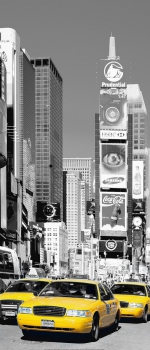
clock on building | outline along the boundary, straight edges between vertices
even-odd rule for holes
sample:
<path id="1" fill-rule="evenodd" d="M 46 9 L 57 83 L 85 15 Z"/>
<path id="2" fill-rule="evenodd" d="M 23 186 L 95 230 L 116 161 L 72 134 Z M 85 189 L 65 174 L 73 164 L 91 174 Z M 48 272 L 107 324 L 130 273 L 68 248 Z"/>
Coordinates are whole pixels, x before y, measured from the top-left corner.
<path id="1" fill-rule="evenodd" d="M 133 218 L 133 222 L 134 226 L 138 227 L 142 225 L 142 218 L 138 216 L 137 216 Z"/>

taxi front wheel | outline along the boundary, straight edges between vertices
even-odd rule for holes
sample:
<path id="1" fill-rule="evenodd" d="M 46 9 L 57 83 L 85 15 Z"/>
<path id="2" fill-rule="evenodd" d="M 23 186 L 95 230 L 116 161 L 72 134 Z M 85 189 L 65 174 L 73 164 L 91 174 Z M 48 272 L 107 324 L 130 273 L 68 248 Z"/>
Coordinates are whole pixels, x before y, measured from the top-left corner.
<path id="1" fill-rule="evenodd" d="M 93 319 L 91 332 L 90 335 L 91 341 L 93 341 L 93 342 L 98 340 L 99 338 L 99 317 L 96 315 L 94 315 Z"/>
<path id="2" fill-rule="evenodd" d="M 143 313 L 142 320 L 145 324 L 146 322 L 147 324 L 148 318 L 147 308 L 145 307 Z"/>

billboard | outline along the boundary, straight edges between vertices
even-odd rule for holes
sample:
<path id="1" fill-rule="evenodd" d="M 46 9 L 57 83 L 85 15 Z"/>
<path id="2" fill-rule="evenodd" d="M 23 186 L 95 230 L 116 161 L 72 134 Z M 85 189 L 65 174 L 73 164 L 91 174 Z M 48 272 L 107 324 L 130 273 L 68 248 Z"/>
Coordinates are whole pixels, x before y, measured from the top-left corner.
<path id="1" fill-rule="evenodd" d="M 13 102 L 13 79 L 14 71 L 13 67 L 14 63 L 14 53 L 13 44 L 9 42 L 0 42 L 0 56 L 2 60 L 5 64 L 6 69 L 7 73 L 7 106 L 12 106 Z"/>
<path id="2" fill-rule="evenodd" d="M 103 188 L 127 188 L 127 144 L 115 143 L 100 143 L 100 187 Z"/>
<path id="3" fill-rule="evenodd" d="M 127 194 L 122 192 L 100 192 L 100 230 L 107 231 L 113 231 L 111 230 L 120 231 L 126 231 L 127 229 Z"/>
<path id="4" fill-rule="evenodd" d="M 143 199 L 143 172 L 144 170 L 143 161 L 136 161 L 134 160 L 132 164 L 132 198 L 135 199 Z"/>
<path id="5" fill-rule="evenodd" d="M 105 65 L 104 65 L 102 81 L 102 87 L 124 87 L 126 86 L 124 80 L 124 70 L 123 66 L 119 61 L 118 63 L 118 58 L 117 60 L 113 60 L 103 61 Z"/>
<path id="6" fill-rule="evenodd" d="M 117 240 L 117 241 L 113 239 L 108 239 L 110 240 L 100 240 L 99 243 L 99 251 L 102 252 L 106 251 L 107 252 L 119 252 L 123 253 L 124 251 L 124 243 L 123 239 L 122 241 Z"/>
<path id="7" fill-rule="evenodd" d="M 51 204 L 45 201 L 37 201 L 37 206 L 36 221 L 39 222 L 47 222 L 60 221 L 60 203 L 53 203 Z"/>
<path id="8" fill-rule="evenodd" d="M 145 214 L 145 201 L 141 200 L 142 199 L 136 200 L 134 198 L 132 205 L 132 210 L 133 214 L 140 214 L 138 213 L 142 214 Z"/>
<path id="9" fill-rule="evenodd" d="M 101 94 L 100 97 L 100 112 L 99 110 L 100 116 L 100 130 L 104 129 L 107 130 L 107 129 L 112 130 L 122 130 L 127 131 L 127 123 L 128 119 L 127 110 L 127 98 L 125 97 L 120 98 L 118 94 Z"/>

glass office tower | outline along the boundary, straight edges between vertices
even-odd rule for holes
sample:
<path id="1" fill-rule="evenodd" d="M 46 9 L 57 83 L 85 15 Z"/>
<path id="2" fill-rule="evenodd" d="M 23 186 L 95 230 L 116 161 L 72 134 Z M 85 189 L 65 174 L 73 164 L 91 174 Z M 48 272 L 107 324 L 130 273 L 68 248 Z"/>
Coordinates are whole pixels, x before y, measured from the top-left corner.
<path id="1" fill-rule="evenodd" d="M 63 146 L 63 81 L 58 71 L 50 58 L 32 58 L 31 62 L 35 69 L 35 158 L 36 180 L 36 201 L 46 201 L 49 203 L 60 203 L 61 213 L 61 218 L 62 220 L 63 208 L 63 177 L 62 168 Z"/>

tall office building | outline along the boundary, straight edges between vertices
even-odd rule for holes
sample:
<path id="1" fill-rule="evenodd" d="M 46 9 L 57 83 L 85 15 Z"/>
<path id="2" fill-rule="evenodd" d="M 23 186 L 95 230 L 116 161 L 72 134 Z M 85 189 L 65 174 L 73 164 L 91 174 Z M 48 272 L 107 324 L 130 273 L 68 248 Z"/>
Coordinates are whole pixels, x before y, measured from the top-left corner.
<path id="1" fill-rule="evenodd" d="M 74 170 L 79 171 L 82 175 L 82 179 L 88 184 L 89 188 L 89 196 L 88 200 L 91 200 L 94 196 L 95 198 L 94 188 L 95 190 L 95 179 L 94 175 L 95 167 L 95 161 L 91 158 L 63 158 L 63 170 L 66 171 Z"/>
<path id="2" fill-rule="evenodd" d="M 63 148 L 63 81 L 58 71 L 50 58 L 32 58 L 31 63 L 35 70 L 35 161 L 36 183 L 36 201 L 46 201 L 49 203 L 60 203 L 61 213 L 61 220 L 63 215 L 63 175 L 62 170 Z"/>
<path id="3" fill-rule="evenodd" d="M 78 171 L 68 171 L 66 174 L 66 223 L 68 234 L 68 248 L 72 248 L 77 246 L 77 244 L 81 242 L 81 186 L 82 176 L 80 172 Z"/>

